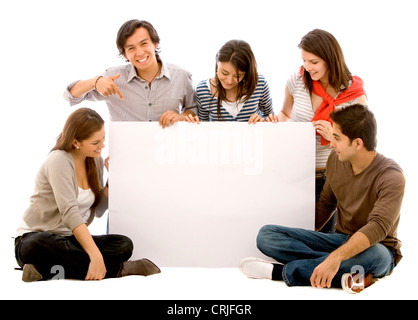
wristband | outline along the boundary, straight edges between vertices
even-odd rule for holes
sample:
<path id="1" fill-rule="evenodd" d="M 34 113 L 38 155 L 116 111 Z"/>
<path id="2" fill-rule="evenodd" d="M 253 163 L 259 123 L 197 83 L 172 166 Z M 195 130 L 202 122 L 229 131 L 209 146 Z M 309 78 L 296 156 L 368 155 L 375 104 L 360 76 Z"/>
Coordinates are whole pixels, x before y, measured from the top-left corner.
<path id="1" fill-rule="evenodd" d="M 97 90 L 97 83 L 99 79 L 103 77 L 104 76 L 98 76 L 95 81 L 94 89 Z"/>

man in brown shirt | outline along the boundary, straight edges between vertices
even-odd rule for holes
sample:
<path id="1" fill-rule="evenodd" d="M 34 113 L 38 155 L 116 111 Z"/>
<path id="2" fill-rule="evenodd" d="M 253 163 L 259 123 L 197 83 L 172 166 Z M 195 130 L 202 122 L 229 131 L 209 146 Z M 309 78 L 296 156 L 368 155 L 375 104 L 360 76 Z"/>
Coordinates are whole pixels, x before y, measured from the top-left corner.
<path id="1" fill-rule="evenodd" d="M 281 263 L 273 263 L 254 258 L 244 259 L 239 267 L 243 273 L 252 278 L 266 278 L 276 280 L 284 280 L 288 286 L 298 286 L 309 285 L 320 288 L 335 286 L 341 287 L 350 292 L 358 292 L 370 285 L 373 278 L 380 278 L 389 274 L 400 260 L 402 256 L 400 251 L 401 243 L 396 237 L 405 185 L 405 179 L 401 168 L 393 161 L 376 152 L 376 124 L 374 116 L 366 106 L 358 104 L 333 111 L 331 117 L 333 121 L 333 138 L 330 145 L 334 148 L 327 162 L 327 179 L 320 198 L 316 205 L 316 230 L 320 230 L 332 215 L 333 211 L 337 208 L 337 217 L 336 232 L 327 234 L 314 231 L 271 225 L 264 226 L 260 231 L 257 240 L 258 248 L 266 255 Z"/>

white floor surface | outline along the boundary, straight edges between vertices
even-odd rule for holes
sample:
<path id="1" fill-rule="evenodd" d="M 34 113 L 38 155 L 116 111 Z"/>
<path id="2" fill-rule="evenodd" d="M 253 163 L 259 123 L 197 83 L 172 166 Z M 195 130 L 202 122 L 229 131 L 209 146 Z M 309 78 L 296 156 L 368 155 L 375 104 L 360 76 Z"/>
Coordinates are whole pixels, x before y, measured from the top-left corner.
<path id="1" fill-rule="evenodd" d="M 319 300 L 328 299 L 334 300 L 395 299 L 418 299 L 416 279 L 411 272 L 413 263 L 409 263 L 408 258 L 401 262 L 392 275 L 381 280 L 359 294 L 354 295 L 346 293 L 339 289 L 317 289 L 309 287 L 287 287 L 284 282 L 278 281 L 248 279 L 236 268 L 161 268 L 163 273 L 147 277 L 133 276 L 116 279 L 109 279 L 93 282 L 89 281 L 57 280 L 28 283 L 21 281 L 21 271 L 13 270 L 17 265 L 13 259 L 2 259 L 0 274 L 0 299 L 94 299 L 109 299 L 124 300 L 128 299 L 143 300 L 278 300 L 311 299 Z M 13 252 L 2 252 L 9 257 L 13 257 Z"/>

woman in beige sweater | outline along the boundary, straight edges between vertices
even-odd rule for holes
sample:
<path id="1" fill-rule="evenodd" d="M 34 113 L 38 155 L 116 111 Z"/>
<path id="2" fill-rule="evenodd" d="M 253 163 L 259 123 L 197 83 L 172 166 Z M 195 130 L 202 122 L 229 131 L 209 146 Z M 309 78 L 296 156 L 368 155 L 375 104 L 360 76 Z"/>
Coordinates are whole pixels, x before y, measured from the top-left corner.
<path id="1" fill-rule="evenodd" d="M 133 274 L 148 275 L 160 272 L 159 268 L 147 259 L 128 261 L 133 251 L 133 243 L 127 236 L 117 235 L 92 236 L 87 227 L 96 216 L 100 217 L 107 209 L 108 186 L 103 187 L 103 170 L 104 164 L 101 154 L 105 139 L 104 122 L 100 115 L 91 109 L 81 108 L 72 113 L 68 118 L 55 146 L 37 173 L 34 193 L 30 200 L 30 205 L 23 217 L 23 221 L 17 232 L 15 243 L 15 253 L 18 264 L 23 268 L 22 281 L 34 281 L 43 279 L 62 278 L 93 280 L 100 280 L 104 278 L 117 277 Z"/>

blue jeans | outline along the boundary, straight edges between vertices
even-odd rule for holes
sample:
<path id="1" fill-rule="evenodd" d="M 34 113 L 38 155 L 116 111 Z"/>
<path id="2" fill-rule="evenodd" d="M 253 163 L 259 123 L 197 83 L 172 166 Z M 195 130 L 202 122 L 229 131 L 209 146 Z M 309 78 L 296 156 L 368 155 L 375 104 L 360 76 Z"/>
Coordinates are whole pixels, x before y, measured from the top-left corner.
<path id="1" fill-rule="evenodd" d="M 284 264 L 282 276 L 285 282 L 288 286 L 310 286 L 310 278 L 315 268 L 326 259 L 331 252 L 335 250 L 349 240 L 349 235 L 338 233 L 324 233 L 301 229 L 285 227 L 276 225 L 266 225 L 260 229 L 257 239 L 257 246 L 261 252 L 279 262 Z M 352 272 L 353 268 L 360 266 L 364 272 L 364 277 L 371 272 L 375 278 L 380 278 L 385 276 L 391 272 L 395 266 L 394 260 L 395 256 L 393 250 L 379 243 L 372 246 L 366 250 L 351 258 L 342 262 L 339 270 L 332 283 L 332 287 L 341 287 L 341 278 L 343 274 Z"/>
<path id="2" fill-rule="evenodd" d="M 58 270 L 63 270 L 62 274 L 63 278 L 84 280 L 87 274 L 90 262 L 89 256 L 80 245 L 74 236 L 62 236 L 48 232 L 30 232 L 16 238 L 15 243 L 15 254 L 17 262 L 22 268 L 24 264 L 33 264 L 41 274 L 44 280 L 47 280 L 55 277 Z M 118 277 L 123 263 L 130 258 L 133 250 L 133 243 L 129 238 L 121 235 L 104 235 L 102 236 L 93 236 L 94 241 L 102 254 L 107 272 L 106 273 L 106 278 L 111 278 Z"/>

